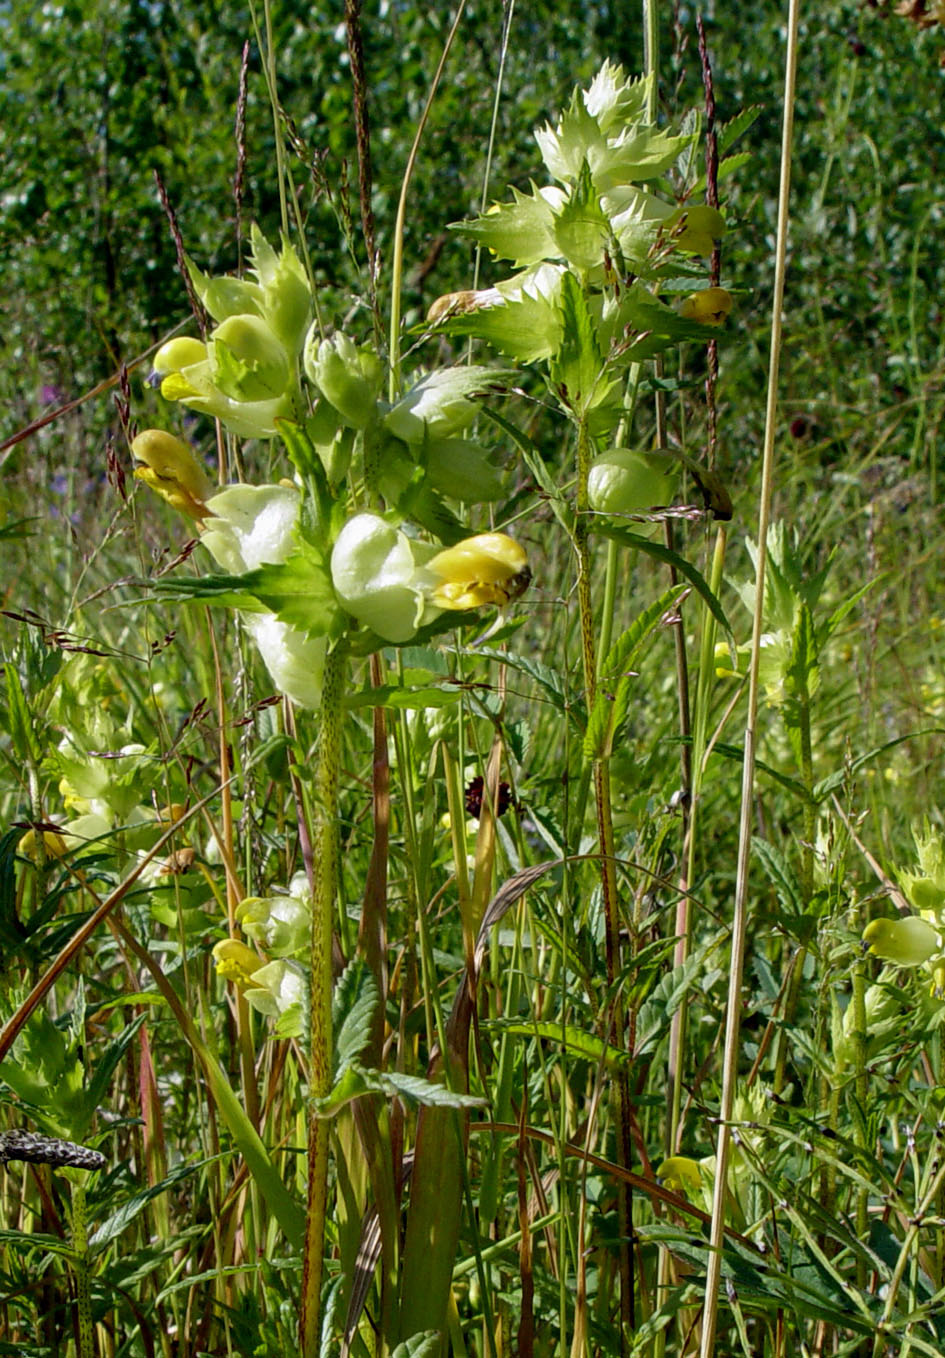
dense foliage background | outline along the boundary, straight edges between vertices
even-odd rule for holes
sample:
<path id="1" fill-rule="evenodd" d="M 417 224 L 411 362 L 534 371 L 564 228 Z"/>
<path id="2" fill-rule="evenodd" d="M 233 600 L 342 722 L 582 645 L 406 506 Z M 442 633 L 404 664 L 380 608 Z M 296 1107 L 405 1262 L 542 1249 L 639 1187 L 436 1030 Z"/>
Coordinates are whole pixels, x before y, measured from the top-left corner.
<path id="1" fill-rule="evenodd" d="M 153 600 L 146 586 L 182 552 L 190 529 L 131 480 L 130 425 L 173 424 L 216 463 L 212 425 L 172 412 L 147 383 L 149 350 L 190 316 L 173 237 L 154 180 L 159 174 L 188 252 L 208 272 L 236 270 L 253 220 L 275 241 L 281 224 L 275 138 L 284 144 L 326 322 L 371 334 L 344 5 L 277 5 L 271 15 L 280 120 L 275 124 L 252 13 L 211 3 L 22 3 L 0 8 L 0 267 L 4 288 L 0 414 L 4 560 L 0 646 L 8 671 L 0 745 L 0 1015 L 8 1021 L 69 938 L 133 865 L 143 814 L 210 799 L 178 845 L 197 854 L 124 898 L 124 926 L 162 970 L 242 1099 L 296 1198 L 304 1195 L 304 1062 L 257 1019 L 253 1050 L 209 952 L 227 924 L 219 841 L 231 846 L 247 894 L 265 896 L 304 867 L 305 776 L 317 720 L 267 702 L 273 688 L 230 616 Z M 841 1054 L 855 980 L 880 976 L 859 939 L 915 860 L 913 826 L 942 828 L 943 716 L 940 465 L 945 411 L 943 33 L 871 5 L 831 3 L 803 15 L 774 510 L 796 575 L 818 627 L 835 617 L 809 690 L 812 768 L 799 771 L 790 724 L 774 702 L 762 707 L 750 950 L 744 979 L 742 1120 L 770 1127 L 744 1147 L 750 1186 L 734 1220 L 746 1237 L 762 1221 L 776 1282 L 745 1246 L 731 1264 L 717 1353 L 896 1352 L 905 1316 L 915 1353 L 941 1352 L 945 1197 L 938 1172 L 942 1013 L 924 972 L 884 971 L 886 1006 L 855 1061 Z M 98 928 L 0 1061 L 1 1119 L 100 1144 L 109 1164 L 89 1191 L 92 1302 L 101 1354 L 279 1354 L 294 1351 L 299 1267 L 234 1149 L 178 1016 L 126 939 Z M 497 1123 L 531 1122 L 555 1145 L 471 1137 L 449 1327 L 453 1353 L 616 1353 L 618 1244 L 613 1179 L 563 1146 L 580 1142 L 613 1161 L 600 888 L 576 866 L 537 887 L 534 915 L 505 918 L 486 966 L 472 1083 Z M 398 1074 L 422 1076 L 461 976 L 465 947 L 455 909 L 446 731 L 462 784 L 486 773 L 494 730 L 501 730 L 515 813 L 500 825 L 496 884 L 538 859 L 595 852 L 586 771 L 570 717 L 581 696 L 570 556 L 545 498 L 511 456 L 499 520 L 519 518 L 534 577 L 508 676 L 463 646 L 403 656 L 404 668 L 468 687 L 468 708 L 391 715 L 393 777 L 385 1059 Z M 719 677 L 707 726 L 719 739 L 707 768 L 692 890 L 695 965 L 673 969 L 676 880 L 683 859 L 677 679 L 668 627 L 636 662 L 633 698 L 612 762 L 631 963 L 623 980 L 638 1023 L 632 1075 L 634 1172 L 653 1180 L 665 1153 L 666 1053 L 673 1014 L 689 1010 L 681 1151 L 698 1162 L 712 1157 L 735 863 L 744 694 Z M 540 174 L 533 134 L 608 59 L 643 68 L 642 17 L 618 4 L 469 3 L 422 141 L 406 219 L 404 321 L 415 326 L 438 295 L 471 286 L 476 261 L 467 239 L 447 229 Z M 785 13 L 767 0 L 750 7 L 716 4 L 704 16 L 720 123 L 756 107 L 757 118 L 735 148 L 751 158 L 719 186 L 728 224 L 721 266 L 736 305 L 720 343 L 718 468 L 735 508 L 721 597 L 740 644 L 750 633 L 738 587 L 750 580 L 770 327 Z M 362 11 L 372 146 L 380 312 L 387 316 L 395 214 L 404 166 L 452 17 L 443 7 L 379 0 Z M 66 1354 L 74 1341 L 66 1242 L 78 1239 L 61 1176 L 44 1169 L 1 1184 L 0 1353 Z M 697 1353 L 701 1229 L 638 1194 L 639 1351 Z M 347 724 L 343 759 L 341 955 L 352 957 L 371 863 L 372 727 L 367 705 Z M 693 10 L 661 14 L 660 115 L 669 120 L 704 102 Z M 341 1144 L 329 1268 L 336 1333 L 349 1303 L 365 1190 Z M 669 377 L 671 440 L 699 459 L 706 441 L 705 355 L 691 345 Z M 23 845 L 28 826 L 59 826 L 106 801 L 112 824 L 76 869 Z M 534 440 L 552 482 L 569 483 L 568 433 L 529 387 L 530 402 L 502 407 Z M 622 628 L 667 587 L 658 562 L 642 557 L 621 567 Z M 279 448 L 252 441 L 238 454 L 248 480 L 286 475 Z M 235 124 L 243 43 L 248 45 L 239 240 Z M 682 522 L 678 549 L 708 574 L 709 526 Z M 488 191 L 482 190 L 505 18 L 509 31 Z M 672 1269 L 655 1291 L 659 1228 L 674 1223 Z M 462 347 L 438 339 L 416 361 L 460 361 Z M 649 445 L 653 419 L 641 405 L 631 437 Z M 535 1259 L 523 1264 L 517 1230 L 530 1221 Z M 353 1352 L 379 1351 L 363 1318 Z M 415 1127 L 408 1110 L 394 1129 L 409 1150 Z M 697 624 L 684 613 L 691 664 L 698 658 Z"/>

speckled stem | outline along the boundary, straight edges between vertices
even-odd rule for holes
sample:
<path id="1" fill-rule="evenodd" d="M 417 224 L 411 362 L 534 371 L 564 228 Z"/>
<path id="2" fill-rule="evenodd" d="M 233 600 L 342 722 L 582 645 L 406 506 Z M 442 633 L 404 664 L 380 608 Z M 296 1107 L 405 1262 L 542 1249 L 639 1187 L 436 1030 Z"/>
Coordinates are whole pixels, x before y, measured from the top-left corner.
<path id="1" fill-rule="evenodd" d="M 343 681 L 346 666 L 343 654 L 335 650 L 326 659 L 314 784 L 312 953 L 311 958 L 311 1024 L 309 1050 L 309 1094 L 314 1101 L 330 1093 L 332 1070 L 331 999 L 332 995 L 331 943 L 337 873 L 337 812 Z M 314 1358 L 320 1352 L 320 1305 L 327 1194 L 328 1149 L 330 1126 L 328 1120 L 317 1116 L 313 1106 L 308 1117 L 308 1192 L 303 1261 L 300 1343 L 301 1358 Z"/>

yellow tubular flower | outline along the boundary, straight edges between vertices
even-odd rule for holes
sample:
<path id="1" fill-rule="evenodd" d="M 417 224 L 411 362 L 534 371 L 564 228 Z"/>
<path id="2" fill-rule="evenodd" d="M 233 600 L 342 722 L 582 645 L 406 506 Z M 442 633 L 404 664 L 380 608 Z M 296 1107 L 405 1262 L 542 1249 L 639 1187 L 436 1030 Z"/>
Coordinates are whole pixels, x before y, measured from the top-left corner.
<path id="1" fill-rule="evenodd" d="M 213 494 L 213 487 L 189 446 L 166 431 L 151 429 L 138 434 L 131 444 L 132 455 L 143 465 L 135 469 L 135 476 L 168 501 L 175 509 L 196 520 L 207 518 L 208 512 L 205 501 Z"/>
<path id="2" fill-rule="evenodd" d="M 433 603 L 442 609 L 465 610 L 492 604 L 501 608 L 523 593 L 532 578 L 524 549 L 504 533 L 486 533 L 466 539 L 439 553 L 428 564 L 428 569 L 442 581 L 435 589 L 432 596 Z"/>
<path id="3" fill-rule="evenodd" d="M 691 294 L 682 301 L 678 313 L 685 319 L 693 320 L 703 324 L 721 325 L 732 309 L 733 299 L 727 290 L 717 287 L 710 287 Z"/>
<path id="4" fill-rule="evenodd" d="M 67 852 L 67 845 L 62 836 L 56 831 L 42 831 L 42 838 L 43 850 L 40 849 L 39 838 L 35 830 L 30 829 L 18 841 L 17 849 L 23 855 L 30 858 L 37 866 L 42 860 L 44 851 L 46 859 L 61 859 Z"/>
<path id="5" fill-rule="evenodd" d="M 264 962 L 255 951 L 239 940 L 232 938 L 226 938 L 217 943 L 213 949 L 213 956 L 218 974 L 225 979 L 233 981 L 237 985 L 244 986 L 249 984 L 254 973 L 262 968 Z"/>

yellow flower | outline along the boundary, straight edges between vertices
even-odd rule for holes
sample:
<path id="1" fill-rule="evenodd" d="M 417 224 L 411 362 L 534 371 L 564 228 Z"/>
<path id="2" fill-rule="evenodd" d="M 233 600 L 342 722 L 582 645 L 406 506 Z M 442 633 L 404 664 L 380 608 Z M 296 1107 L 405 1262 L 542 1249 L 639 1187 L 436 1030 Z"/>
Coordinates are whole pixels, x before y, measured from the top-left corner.
<path id="1" fill-rule="evenodd" d="M 715 244 L 724 234 L 726 222 L 719 211 L 706 205 L 695 204 L 679 209 L 668 218 L 666 224 L 676 248 L 689 253 L 704 256 L 711 255 Z"/>
<path id="2" fill-rule="evenodd" d="M 132 455 L 143 465 L 135 469 L 135 476 L 168 501 L 175 509 L 196 520 L 207 517 L 206 501 L 213 493 L 213 487 L 189 446 L 166 431 L 151 429 L 138 434 L 131 444 Z"/>
<path id="3" fill-rule="evenodd" d="M 253 974 L 261 969 L 264 963 L 257 953 L 241 941 L 231 938 L 226 938 L 217 943 L 212 950 L 217 971 L 220 976 L 241 986 L 249 985 Z"/>
<path id="4" fill-rule="evenodd" d="M 699 1194 L 703 1186 L 702 1174 L 699 1162 L 687 1156 L 673 1156 L 663 1161 L 659 1170 L 659 1177 L 670 1191 L 682 1193 L 691 1199 Z"/>
<path id="5" fill-rule="evenodd" d="M 42 843 L 46 859 L 60 859 L 68 852 L 66 842 L 57 831 L 42 831 Z M 17 847 L 19 852 L 32 860 L 36 864 L 40 864 L 41 856 L 39 838 L 35 830 L 31 829 L 20 838 Z"/>
<path id="6" fill-rule="evenodd" d="M 530 582 L 531 574 L 524 549 L 504 533 L 486 533 L 466 539 L 439 553 L 428 563 L 428 569 L 442 582 L 433 590 L 432 602 L 443 609 L 465 610 L 492 604 L 502 607 L 522 594 Z"/>
<path id="7" fill-rule="evenodd" d="M 685 319 L 693 320 L 703 324 L 721 325 L 732 309 L 733 299 L 727 290 L 717 287 L 710 287 L 691 294 L 682 301 L 679 310 L 681 316 Z"/>

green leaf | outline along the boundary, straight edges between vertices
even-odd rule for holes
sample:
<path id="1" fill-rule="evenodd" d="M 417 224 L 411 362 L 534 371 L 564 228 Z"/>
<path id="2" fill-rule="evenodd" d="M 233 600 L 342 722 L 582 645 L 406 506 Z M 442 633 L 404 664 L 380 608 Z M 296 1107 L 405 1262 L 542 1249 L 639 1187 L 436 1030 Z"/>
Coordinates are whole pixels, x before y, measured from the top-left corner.
<path id="1" fill-rule="evenodd" d="M 497 1019 L 481 1022 L 481 1027 L 486 1030 L 525 1037 L 537 1037 L 557 1044 L 567 1049 L 572 1056 L 589 1061 L 595 1065 L 614 1070 L 631 1065 L 633 1058 L 630 1054 L 602 1041 L 597 1035 L 575 1027 L 551 1021 L 526 1021 L 515 1019 Z"/>
<path id="2" fill-rule="evenodd" d="M 437 332 L 456 337 L 476 337 L 493 346 L 497 351 L 522 363 L 527 363 L 549 358 L 559 348 L 561 340 L 561 319 L 559 309 L 552 298 L 525 283 L 520 291 L 512 296 L 496 300 L 480 307 L 448 318 L 437 328 Z"/>
<path id="3" fill-rule="evenodd" d="M 718 149 L 720 154 L 724 153 L 734 142 L 750 128 L 759 117 L 762 111 L 762 105 L 753 105 L 742 109 L 731 119 L 722 125 L 718 132 Z"/>
<path id="4" fill-rule="evenodd" d="M 797 877 L 781 850 L 766 840 L 756 837 L 752 837 L 752 850 L 758 859 L 769 879 L 775 887 L 778 898 L 785 910 L 792 916 L 798 916 L 802 910 L 802 894 Z"/>
<path id="5" fill-rule="evenodd" d="M 312 637 L 330 634 L 338 629 L 342 616 L 333 591 L 327 551 L 321 546 L 303 540 L 297 550 L 284 563 L 264 565 L 244 577 L 249 592 L 283 621 Z"/>
<path id="6" fill-rule="evenodd" d="M 477 647 L 475 654 L 493 660 L 532 678 L 539 686 L 556 709 L 563 711 L 566 705 L 566 695 L 562 678 L 558 671 L 527 655 L 509 651 L 500 651 L 485 647 Z"/>
<path id="7" fill-rule="evenodd" d="M 436 709 L 454 705 L 462 699 L 463 691 L 460 686 L 450 689 L 428 686 L 411 687 L 389 684 L 378 687 L 365 687 L 347 696 L 344 701 L 349 710 L 368 708 L 386 708 L 400 710 L 415 710 Z"/>
<path id="8" fill-rule="evenodd" d="M 666 615 L 674 611 L 689 587 L 685 585 L 672 585 L 638 617 L 616 642 L 605 659 L 601 668 L 599 689 L 589 717 L 584 740 L 584 756 L 592 761 L 610 758 L 615 733 L 619 731 L 627 714 L 631 690 L 631 676 L 627 673 L 643 644 Z M 608 679 L 614 675 L 617 681 L 611 692 Z"/>
<path id="9" fill-rule="evenodd" d="M 41 757 L 41 750 L 34 730 L 32 716 L 16 669 L 11 663 L 5 662 L 4 669 L 7 697 L 7 717 L 8 729 L 14 752 L 20 762 L 38 765 Z"/>
<path id="10" fill-rule="evenodd" d="M 553 230 L 556 247 L 555 254 L 560 254 L 576 271 L 582 273 L 599 268 L 612 235 L 609 219 L 603 211 L 592 183 L 589 169 L 585 161 L 572 193 L 560 210 L 555 213 Z"/>
<path id="11" fill-rule="evenodd" d="M 394 1072 L 370 1072 L 379 1079 L 379 1087 L 385 1092 L 391 1095 L 396 1095 L 418 1105 L 440 1108 L 465 1109 L 483 1106 L 486 1101 L 482 1098 L 450 1090 L 444 1085 L 426 1080 L 422 1078 Z"/>
<path id="12" fill-rule="evenodd" d="M 327 539 L 331 521 L 333 499 L 322 460 L 306 428 L 297 422 L 279 417 L 276 425 L 289 457 L 301 477 L 311 489 L 312 495 L 306 498 L 305 507 L 310 506 L 310 519 L 307 526 L 314 538 Z"/>
<path id="13" fill-rule="evenodd" d="M 734 641 L 732 631 L 720 602 L 711 590 L 701 573 L 684 558 L 662 545 L 642 537 L 619 525 L 595 519 L 592 531 L 643 552 L 673 567 L 691 583 L 723 630 L 734 647 Z"/>
<path id="14" fill-rule="evenodd" d="M 336 1082 L 348 1067 L 355 1064 L 371 1040 L 372 1019 L 378 1003 L 378 989 L 371 971 L 361 959 L 354 959 L 346 968 L 339 979 L 332 998 L 332 1026 L 335 1034 L 334 1051 Z"/>
<path id="15" fill-rule="evenodd" d="M 41 521 L 35 516 L 9 521 L 0 526 L 0 540 L 24 538 L 33 535 L 34 530 L 27 526 Z"/>
<path id="16" fill-rule="evenodd" d="M 532 182 L 530 196 L 512 188 L 513 202 L 495 205 L 485 214 L 470 221 L 451 224 L 450 229 L 471 237 L 491 251 L 497 257 L 511 260 L 516 267 L 525 268 L 557 255 L 553 232 L 553 208 Z"/>
<path id="17" fill-rule="evenodd" d="M 152 582 L 156 595 L 186 602 L 201 602 L 218 606 L 234 607 L 251 612 L 274 612 L 285 622 L 311 637 L 336 633 L 341 626 L 342 616 L 332 586 L 327 553 L 323 547 L 303 539 L 297 549 L 284 563 L 266 565 L 240 575 L 209 575 L 193 579 L 182 577 Z"/>
<path id="18" fill-rule="evenodd" d="M 582 418 L 590 407 L 599 382 L 604 374 L 604 361 L 582 288 L 572 273 L 568 272 L 561 277 L 561 295 L 562 343 L 550 366 L 550 380 L 560 400 L 578 419 Z"/>
<path id="19" fill-rule="evenodd" d="M 218 1156 L 191 1164 L 178 1166 L 170 1171 L 161 1182 L 140 1191 L 129 1198 L 97 1227 L 89 1239 L 89 1246 L 94 1249 L 99 1249 L 118 1237 L 128 1226 L 155 1198 L 196 1174 L 202 1168 Z"/>
<path id="20" fill-rule="evenodd" d="M 439 1330 L 426 1330 L 412 1336 L 398 1345 L 391 1354 L 391 1358 L 435 1358 L 440 1351 L 442 1343 L 442 1336 Z"/>

